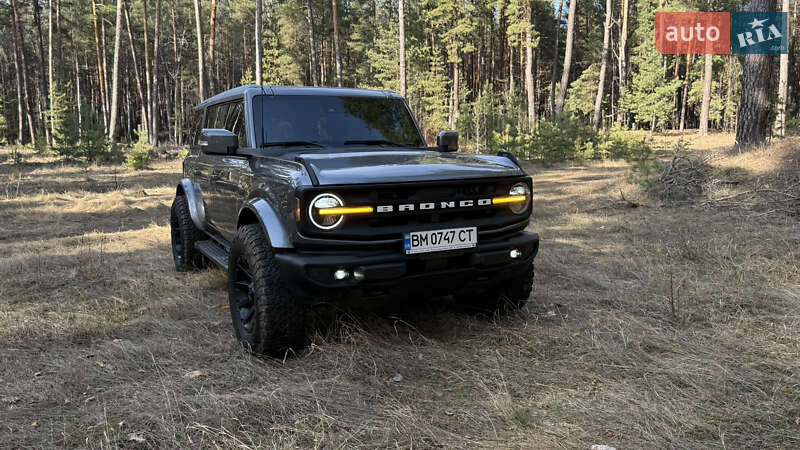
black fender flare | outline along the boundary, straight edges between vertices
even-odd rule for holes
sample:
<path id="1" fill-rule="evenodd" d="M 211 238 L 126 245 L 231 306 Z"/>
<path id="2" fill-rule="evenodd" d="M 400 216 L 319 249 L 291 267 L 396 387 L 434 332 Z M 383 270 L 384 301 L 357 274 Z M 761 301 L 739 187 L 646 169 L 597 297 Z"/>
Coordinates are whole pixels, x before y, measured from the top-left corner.
<path id="1" fill-rule="evenodd" d="M 291 239 L 291 233 L 287 229 L 272 206 L 263 198 L 249 200 L 239 211 L 237 222 L 237 228 L 239 224 L 240 226 L 243 213 L 248 210 L 255 215 L 261 225 L 264 232 L 267 237 L 272 248 L 288 249 L 293 247 Z"/>
<path id="2" fill-rule="evenodd" d="M 198 184 L 193 182 L 189 178 L 185 178 L 180 181 L 176 191 L 176 195 L 183 195 L 186 197 L 190 213 L 192 220 L 197 228 L 202 231 L 206 231 L 206 218 L 202 192 Z"/>

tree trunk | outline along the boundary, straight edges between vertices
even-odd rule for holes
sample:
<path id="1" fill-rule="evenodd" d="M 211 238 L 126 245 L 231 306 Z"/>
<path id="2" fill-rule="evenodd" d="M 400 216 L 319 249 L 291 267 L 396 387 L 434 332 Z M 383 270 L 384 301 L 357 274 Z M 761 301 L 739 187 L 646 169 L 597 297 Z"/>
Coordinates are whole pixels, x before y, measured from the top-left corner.
<path id="1" fill-rule="evenodd" d="M 458 63 L 453 63 L 453 84 L 451 104 L 451 109 L 449 121 L 449 125 L 450 129 L 454 129 L 457 127 L 459 111 L 459 70 Z"/>
<path id="2" fill-rule="evenodd" d="M 307 0 L 307 18 L 309 38 L 310 72 L 311 80 L 314 87 L 319 85 L 317 70 L 317 60 L 313 24 L 313 12 L 311 0 Z"/>
<path id="3" fill-rule="evenodd" d="M 51 102 L 54 95 L 55 84 L 53 41 L 53 27 L 54 23 L 53 16 L 53 8 L 52 1 L 48 1 L 48 68 L 49 90 L 49 97 Z M 51 135 L 53 138 L 52 145 L 54 143 L 55 133 L 55 125 L 51 119 L 50 125 Z M 80 76 L 77 67 L 77 50 L 76 52 L 76 76 Z M 82 120 L 79 112 L 79 122 Z"/>
<path id="4" fill-rule="evenodd" d="M 150 54 L 148 12 L 148 0 L 143 0 L 143 28 L 144 50 L 145 78 L 145 89 L 147 100 L 145 107 L 147 111 L 147 119 L 145 125 L 148 135 L 148 142 L 152 141 L 152 126 L 150 109 L 151 101 L 152 86 L 151 61 Z"/>
<path id="5" fill-rule="evenodd" d="M 76 87 L 76 102 L 77 106 L 78 138 L 81 139 L 83 135 L 82 130 L 82 99 L 81 95 L 80 72 L 78 60 L 78 54 L 76 50 L 74 56 L 75 71 Z"/>
<path id="6" fill-rule="evenodd" d="M 713 76 L 713 54 L 705 54 L 704 77 L 704 87 L 699 128 L 699 133 L 702 137 L 708 135 L 708 128 L 709 114 L 711 95 Z"/>
<path id="7" fill-rule="evenodd" d="M 333 37 L 334 41 L 335 62 L 337 86 L 342 88 L 342 59 L 340 49 L 338 12 L 337 1 L 335 0 L 331 0 L 332 6 Z M 402 5 L 403 1 L 399 0 L 398 5 L 401 22 L 403 17 L 402 10 Z M 401 58 L 404 59 L 404 48 L 401 44 Z M 401 23 L 400 34 L 404 35 L 404 28 Z M 401 73 L 405 69 L 401 68 Z M 404 91 L 401 95 L 405 95 Z"/>
<path id="8" fill-rule="evenodd" d="M 216 66 L 214 52 L 215 54 L 215 40 L 216 34 L 215 30 L 217 7 L 217 0 L 212 0 L 211 13 L 210 17 L 209 46 L 209 85 L 211 96 L 218 91 L 216 75 Z M 257 0 L 257 8 L 260 9 L 261 4 L 261 0 Z M 259 16 L 256 20 L 260 20 Z"/>
<path id="9" fill-rule="evenodd" d="M 400 93 L 404 98 L 406 95 L 406 56 L 405 33 L 405 23 L 404 4 L 404 0 L 398 0 L 398 12 L 399 34 L 399 59 L 400 69 L 399 67 L 400 75 Z"/>
<path id="10" fill-rule="evenodd" d="M 530 130 L 534 129 L 536 121 L 536 111 L 534 85 L 533 72 L 533 54 L 531 22 L 532 14 L 532 6 L 529 1 L 526 5 L 526 24 L 525 41 L 526 53 L 525 76 L 525 83 L 527 98 L 527 107 L 528 125 Z"/>
<path id="11" fill-rule="evenodd" d="M 13 32 L 13 42 L 14 40 L 13 56 L 15 69 L 17 100 L 18 137 L 17 140 L 17 144 L 22 145 L 24 142 L 24 121 L 23 116 L 24 112 L 23 101 L 22 69 L 20 61 L 19 50 L 16 44 L 16 32 Z"/>
<path id="12" fill-rule="evenodd" d="M 774 86 L 774 59 L 772 55 L 756 54 L 749 54 L 744 57 L 742 78 L 741 97 L 737 117 L 736 146 L 740 148 L 765 143 L 770 128 L 769 117 L 772 105 L 770 101 Z M 775 11 L 776 0 L 751 0 L 745 8 L 745 11 Z"/>
<path id="13" fill-rule="evenodd" d="M 100 92 L 100 99 L 104 125 L 107 130 L 107 121 L 108 117 L 107 115 L 105 83 L 104 78 L 104 62 L 101 49 L 100 30 L 98 14 L 97 13 L 96 2 L 92 0 L 92 7 L 95 43 L 98 77 L 98 85 Z"/>
<path id="14" fill-rule="evenodd" d="M 693 63 L 693 54 L 686 54 L 686 72 L 685 74 L 681 100 L 680 127 L 680 131 L 683 131 L 685 128 L 685 124 L 686 112 L 688 100 L 688 90 L 690 78 L 691 67 Z"/>
<path id="15" fill-rule="evenodd" d="M 509 44 L 509 91 L 513 91 L 515 86 L 514 77 L 514 57 L 513 46 Z"/>
<path id="16" fill-rule="evenodd" d="M 564 105 L 569 79 L 573 46 L 575 22 L 576 20 L 577 0 L 571 0 L 569 4 L 570 9 L 569 14 L 563 70 L 557 99 L 555 107 L 555 117 L 561 114 Z"/>
<path id="17" fill-rule="evenodd" d="M 163 78 L 164 82 L 163 88 L 165 95 L 164 94 L 165 102 L 165 115 L 167 119 L 167 130 L 169 131 L 169 128 L 170 123 L 169 119 L 173 113 L 172 96 L 169 89 L 170 83 L 169 77 L 165 75 Z M 169 141 L 169 132 L 168 131 L 167 135 Z"/>
<path id="18" fill-rule="evenodd" d="M 263 84 L 262 71 L 262 18 L 262 0 L 256 0 L 255 27 L 255 76 L 256 84 L 261 85 Z"/>
<path id="19" fill-rule="evenodd" d="M 56 0 L 55 29 L 55 37 L 57 46 L 56 48 L 57 50 L 55 55 L 57 63 L 56 70 L 62 67 L 64 63 L 63 54 L 63 47 L 62 30 L 60 25 L 61 9 L 61 0 Z M 48 0 L 48 3 L 52 1 L 54 0 Z"/>
<path id="20" fill-rule="evenodd" d="M 611 26 L 612 20 L 612 0 L 606 0 L 606 14 L 604 26 L 604 38 L 601 59 L 601 66 L 597 93 L 594 106 L 593 123 L 594 129 L 597 130 L 602 126 L 601 118 L 601 114 L 607 68 L 608 55 L 609 51 Z"/>
<path id="21" fill-rule="evenodd" d="M 101 17 L 100 20 L 101 31 L 100 36 L 101 41 L 100 41 L 102 52 L 104 85 L 104 89 L 106 93 L 105 104 L 106 117 L 105 118 L 107 122 L 110 118 L 110 91 L 108 71 L 108 63 L 106 39 L 106 22 L 105 18 Z M 105 0 L 100 0 L 100 4 L 104 6 Z M 108 126 L 106 126 L 106 131 L 108 130 Z"/>
<path id="22" fill-rule="evenodd" d="M 182 56 L 178 49 L 177 36 L 175 6 L 175 1 L 173 0 L 171 6 L 171 22 L 173 34 L 173 52 L 175 60 L 175 70 L 176 76 L 174 86 L 174 102 L 175 106 L 174 119 L 174 123 L 173 127 L 174 131 L 174 141 L 177 145 L 181 145 L 181 133 L 180 122 L 182 115 L 182 100 L 179 94 L 179 88 L 182 84 Z"/>
<path id="23" fill-rule="evenodd" d="M 505 58 L 506 47 L 508 43 L 506 37 L 507 23 L 505 15 L 498 6 L 496 13 L 500 15 L 499 26 L 498 53 L 497 51 L 498 59 L 497 65 L 498 71 L 497 80 L 503 80 L 502 76 L 505 66 L 504 62 Z"/>
<path id="24" fill-rule="evenodd" d="M 786 126 L 786 114 L 788 98 L 788 82 L 789 56 L 788 52 L 780 55 L 779 60 L 778 104 L 776 120 L 774 125 L 775 135 L 781 137 L 785 136 Z M 782 10 L 788 17 L 790 6 L 790 0 L 782 0 Z M 787 38 L 787 43 L 792 41 L 790 34 Z M 791 33 L 790 27 L 786 33 Z"/>
<path id="25" fill-rule="evenodd" d="M 205 100 L 204 79 L 204 72 L 203 39 L 202 32 L 201 9 L 200 0 L 194 0 L 196 25 L 197 46 L 198 58 L 198 89 L 199 101 Z"/>
<path id="26" fill-rule="evenodd" d="M 523 53 L 523 48 L 524 44 L 521 43 L 520 47 L 519 58 L 519 77 L 520 83 L 525 83 L 525 57 L 526 55 L 524 51 Z"/>
<path id="27" fill-rule="evenodd" d="M 150 111 L 150 116 L 152 133 L 151 138 L 151 144 L 158 146 L 159 140 L 159 122 L 158 99 L 159 87 L 158 82 L 160 61 L 159 60 L 160 21 L 161 9 L 161 0 L 156 0 L 156 11 L 154 28 L 153 59 L 153 69 L 152 92 Z"/>
<path id="28" fill-rule="evenodd" d="M 39 87 L 41 94 L 41 110 L 45 111 L 49 111 L 49 94 L 47 76 L 45 69 L 43 37 L 41 18 L 41 6 L 38 1 L 33 1 L 35 23 L 37 30 L 39 53 L 39 62 L 40 68 Z M 52 145 L 51 130 L 47 124 L 47 120 L 43 120 L 42 125 L 44 130 L 47 143 Z"/>
<path id="29" fill-rule="evenodd" d="M 672 120 L 671 122 L 673 130 L 677 130 L 679 126 L 679 109 L 680 93 L 680 89 L 674 91 L 673 96 L 673 103 Z M 680 65 L 681 57 L 675 54 L 674 59 L 674 63 L 673 79 L 678 86 L 680 83 Z"/>
<path id="30" fill-rule="evenodd" d="M 20 20 L 17 5 L 17 0 L 11 0 L 11 4 L 13 12 L 13 22 L 15 47 L 19 53 L 19 60 L 18 71 L 21 71 L 23 100 L 25 104 L 25 111 L 29 129 L 31 144 L 35 145 L 36 142 L 35 129 L 32 112 L 27 77 L 27 66 L 24 49 L 24 33 L 23 26 Z"/>
<path id="31" fill-rule="evenodd" d="M 621 100 L 625 94 L 627 77 L 627 47 L 628 29 L 629 7 L 629 0 L 622 0 L 621 12 L 621 25 L 618 62 L 619 62 L 619 94 L 618 99 Z M 625 121 L 625 116 L 623 108 L 618 108 L 616 121 L 621 124 Z"/>
<path id="32" fill-rule="evenodd" d="M 554 118 L 555 104 L 555 97 L 556 77 L 558 62 L 558 52 L 560 33 L 560 29 L 564 0 L 560 0 L 556 23 L 555 34 L 555 41 L 554 46 L 551 78 L 550 109 L 551 119 Z"/>
<path id="33" fill-rule="evenodd" d="M 119 94 L 119 67 L 121 48 L 122 18 L 123 0 L 117 0 L 117 4 L 115 30 L 114 51 L 113 62 L 111 102 L 110 120 L 108 136 L 113 143 L 115 137 L 116 125 L 118 114 Z"/>
<path id="34" fill-rule="evenodd" d="M 129 11 L 125 7 L 125 16 L 129 42 L 134 71 L 136 86 L 141 108 L 141 124 L 144 125 L 146 130 L 148 129 L 149 119 L 148 109 L 146 99 L 143 91 L 141 79 L 133 36 L 131 28 L 130 17 Z"/>

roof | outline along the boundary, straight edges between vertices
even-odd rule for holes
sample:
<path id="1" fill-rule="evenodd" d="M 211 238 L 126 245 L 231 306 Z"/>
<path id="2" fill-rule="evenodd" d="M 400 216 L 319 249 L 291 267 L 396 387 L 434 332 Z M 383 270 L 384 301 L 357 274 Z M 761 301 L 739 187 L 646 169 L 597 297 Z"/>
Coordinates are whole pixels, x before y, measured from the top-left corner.
<path id="1" fill-rule="evenodd" d="M 392 97 L 395 98 L 402 98 L 399 94 L 386 90 L 377 90 L 331 87 L 289 86 L 261 86 L 254 84 L 250 84 L 234 88 L 215 95 L 201 102 L 196 108 L 200 108 L 209 105 L 242 98 L 248 95 L 257 95 L 263 93 L 269 95 L 309 95 L 332 96 L 371 97 L 382 98 Z"/>

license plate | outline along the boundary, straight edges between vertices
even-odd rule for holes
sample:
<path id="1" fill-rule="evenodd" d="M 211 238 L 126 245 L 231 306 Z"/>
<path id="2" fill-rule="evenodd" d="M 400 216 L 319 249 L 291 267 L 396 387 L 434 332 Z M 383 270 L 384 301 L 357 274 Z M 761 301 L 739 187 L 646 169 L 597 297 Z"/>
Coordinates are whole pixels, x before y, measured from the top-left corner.
<path id="1" fill-rule="evenodd" d="M 468 248 L 475 247 L 477 242 L 477 227 L 469 227 L 467 228 L 458 228 L 438 230 L 414 232 L 404 233 L 404 246 L 406 254 L 412 254 L 441 251 Z"/>

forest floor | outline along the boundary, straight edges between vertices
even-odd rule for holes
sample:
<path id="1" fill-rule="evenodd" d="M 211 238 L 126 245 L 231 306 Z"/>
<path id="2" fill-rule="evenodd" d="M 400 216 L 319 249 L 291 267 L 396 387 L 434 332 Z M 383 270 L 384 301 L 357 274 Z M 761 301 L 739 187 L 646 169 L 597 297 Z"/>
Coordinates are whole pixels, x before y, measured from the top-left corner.
<path id="1" fill-rule="evenodd" d="M 159 161 L 152 170 L 136 172 L 110 166 L 83 167 L 25 154 L 17 165 L 8 148 L 0 149 L 0 447 L 387 447 L 586 448 L 598 443 L 623 448 L 799 448 L 800 436 L 800 219 L 784 213 L 701 201 L 667 206 L 649 198 L 625 181 L 630 167 L 624 162 L 599 162 L 582 165 L 529 166 L 535 178 L 534 216 L 529 229 L 542 235 L 534 294 L 523 312 L 494 318 L 464 314 L 448 300 L 374 303 L 318 313 L 308 350 L 284 361 L 256 358 L 242 351 L 233 339 L 223 273 L 215 268 L 187 275 L 174 272 L 169 240 L 169 209 L 180 174 L 179 161 Z M 765 151 L 759 157 L 727 156 L 714 162 L 747 179 L 765 178 L 780 170 L 798 177 L 800 162 L 788 151 Z M 685 135 L 699 151 L 721 152 L 733 142 L 730 134 L 698 139 Z M 800 138 L 782 144 L 798 155 Z"/>

